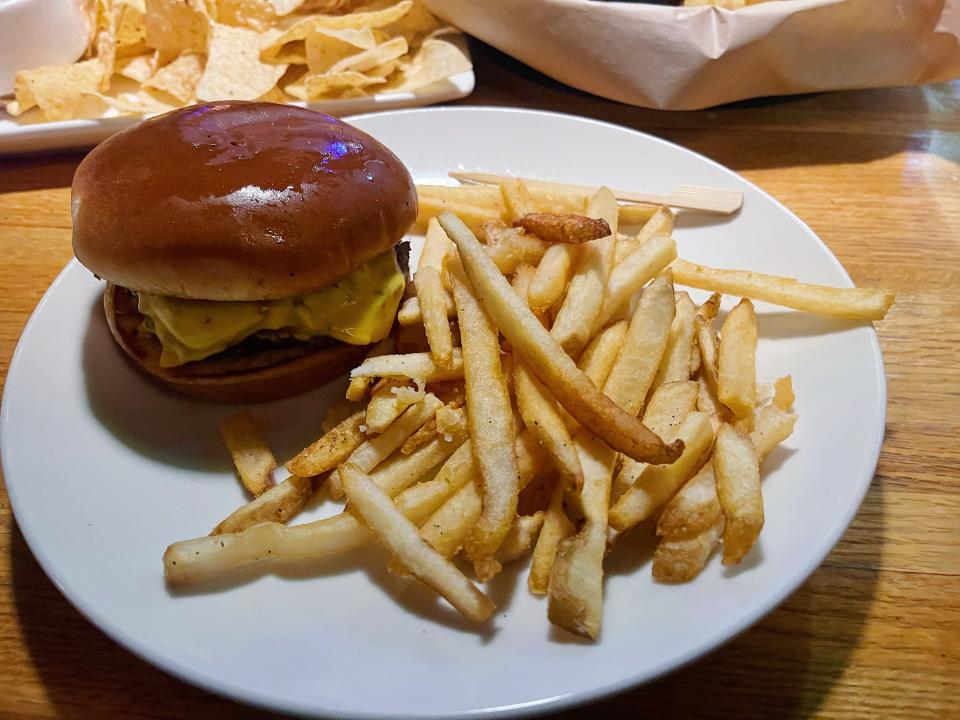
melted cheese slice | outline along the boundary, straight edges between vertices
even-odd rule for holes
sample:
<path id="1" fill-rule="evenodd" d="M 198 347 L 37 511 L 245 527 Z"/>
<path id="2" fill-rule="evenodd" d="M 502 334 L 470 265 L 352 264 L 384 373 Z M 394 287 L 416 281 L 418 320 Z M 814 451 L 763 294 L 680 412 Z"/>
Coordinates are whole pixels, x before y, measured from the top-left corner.
<path id="1" fill-rule="evenodd" d="M 162 346 L 161 367 L 172 367 L 203 359 L 222 351 L 263 330 L 288 332 L 299 341 L 325 335 L 349 344 L 364 345 L 382 340 L 390 332 L 405 286 L 405 281 L 394 252 L 390 251 L 354 270 L 340 282 L 304 296 L 269 301 L 227 302 L 192 300 L 142 293 L 138 293 L 138 309 L 145 316 L 144 329 L 157 336 Z"/>

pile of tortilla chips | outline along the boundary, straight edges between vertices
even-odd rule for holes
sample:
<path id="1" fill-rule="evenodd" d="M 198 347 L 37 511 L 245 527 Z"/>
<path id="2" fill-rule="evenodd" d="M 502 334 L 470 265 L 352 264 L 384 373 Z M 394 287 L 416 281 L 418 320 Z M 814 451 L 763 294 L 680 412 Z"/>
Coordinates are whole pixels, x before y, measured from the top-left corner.
<path id="1" fill-rule="evenodd" d="M 14 98 L 6 102 L 7 112 L 16 117 L 35 107 L 46 121 L 124 114 L 154 114 L 201 101 L 232 99 L 283 102 L 330 100 L 394 92 L 414 92 L 471 68 L 470 61 L 458 45 L 450 41 L 455 29 L 442 25 L 415 0 L 96 0 L 93 37 L 84 59 L 70 65 L 40 67 L 17 73 Z"/>

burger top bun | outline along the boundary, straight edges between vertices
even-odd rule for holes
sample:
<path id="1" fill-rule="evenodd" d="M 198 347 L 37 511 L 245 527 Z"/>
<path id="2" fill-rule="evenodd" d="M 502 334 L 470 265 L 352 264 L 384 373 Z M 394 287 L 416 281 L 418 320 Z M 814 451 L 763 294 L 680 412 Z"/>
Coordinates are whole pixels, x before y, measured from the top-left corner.
<path id="1" fill-rule="evenodd" d="M 205 300 L 267 300 L 306 294 L 333 283 L 398 243 L 416 218 L 416 190 L 408 171 L 393 153 L 362 131 L 319 112 L 281 104 L 230 101 L 191 106 L 150 119 L 115 135 L 95 148 L 77 168 L 72 189 L 73 246 L 76 257 L 94 273 L 118 286 L 150 293 Z"/>

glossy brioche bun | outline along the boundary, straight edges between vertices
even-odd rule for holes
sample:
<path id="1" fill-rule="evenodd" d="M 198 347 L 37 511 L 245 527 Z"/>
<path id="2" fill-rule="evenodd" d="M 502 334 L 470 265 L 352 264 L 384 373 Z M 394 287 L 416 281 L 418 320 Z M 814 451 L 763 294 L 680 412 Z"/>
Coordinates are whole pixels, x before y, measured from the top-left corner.
<path id="1" fill-rule="evenodd" d="M 147 120 L 112 136 L 89 153 L 75 172 L 72 193 L 73 246 L 76 257 L 95 274 L 118 286 L 149 293 L 205 300 L 268 300 L 306 294 L 331 284 L 398 243 L 417 217 L 416 189 L 408 171 L 393 153 L 362 131 L 321 113 L 294 106 L 255 102 L 224 101 L 184 108 Z"/>
<path id="2" fill-rule="evenodd" d="M 276 361 L 283 352 L 269 349 L 244 353 L 233 361 L 233 367 L 225 369 L 223 360 L 209 359 L 177 368 L 161 368 L 159 362 L 161 347 L 155 336 L 138 333 L 142 319 L 134 296 L 126 290 L 107 283 L 103 301 L 106 318 L 113 337 L 136 367 L 165 387 L 184 395 L 221 402 L 242 403 L 267 401 L 297 394 L 328 383 L 343 375 L 360 362 L 370 348 L 333 341 L 316 349 L 305 347 L 297 349 L 298 354 Z"/>

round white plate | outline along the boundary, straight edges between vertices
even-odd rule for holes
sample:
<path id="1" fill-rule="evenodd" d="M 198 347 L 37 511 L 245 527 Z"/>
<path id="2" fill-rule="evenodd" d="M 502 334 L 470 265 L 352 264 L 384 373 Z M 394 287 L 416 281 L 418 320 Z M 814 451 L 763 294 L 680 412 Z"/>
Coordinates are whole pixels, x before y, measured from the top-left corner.
<path id="1" fill-rule="evenodd" d="M 608 565 L 603 636 L 593 645 L 550 629 L 544 601 L 527 593 L 524 566 L 507 570 L 487 588 L 500 607 L 490 626 L 478 629 L 461 620 L 428 590 L 388 575 L 385 555 L 378 548 L 298 569 L 244 577 L 242 582 L 177 595 L 164 585 L 161 557 L 169 542 L 201 535 L 244 500 L 219 441 L 216 425 L 229 408 L 174 398 L 157 391 L 126 365 L 108 335 L 99 305 L 100 283 L 73 261 L 53 284 L 27 326 L 9 371 L 2 414 L 2 456 L 8 489 L 20 528 L 43 568 L 71 602 L 107 634 L 148 661 L 194 684 L 255 704 L 302 714 L 344 717 L 449 717 L 483 712 L 503 715 L 544 711 L 592 699 L 653 678 L 716 647 L 775 607 L 813 571 L 847 528 L 873 475 L 884 428 L 885 385 L 878 343 L 872 327 L 784 311 L 760 303 L 759 379 L 793 373 L 800 419 L 794 436 L 764 463 L 766 523 L 759 544 L 737 570 L 724 570 L 716 557 L 696 582 L 677 586 L 655 584 L 648 568 L 651 545 L 642 532 L 618 546 Z M 452 108 L 363 115 L 352 121 L 396 151 L 418 181 L 445 182 L 447 170 L 466 169 L 665 192 L 682 183 L 743 189 L 743 212 L 729 220 L 680 215 L 676 232 L 682 256 L 710 264 L 792 275 L 804 280 L 844 286 L 851 282 L 837 260 L 806 226 L 777 202 L 727 169 L 682 148 L 623 128 L 568 116 L 517 110 Z M 293 400 L 252 407 L 281 459 L 316 434 L 326 403 L 343 390 L 340 385 Z M 329 502 L 309 510 L 308 519 L 335 511 Z"/>

